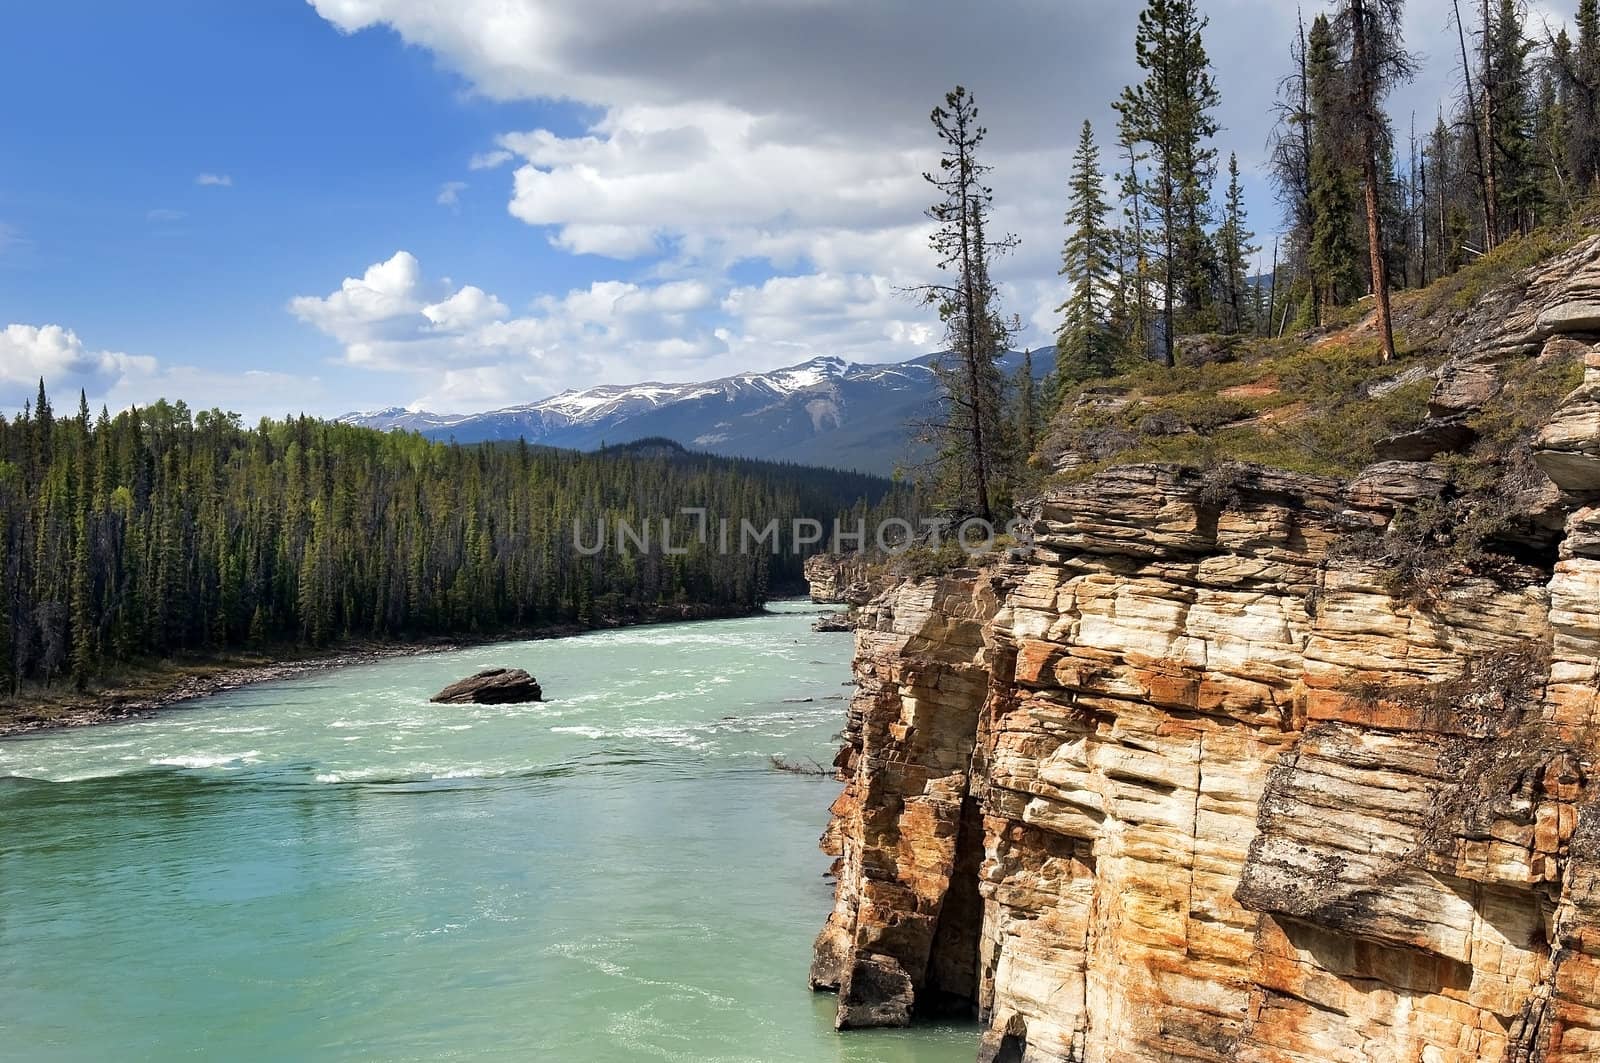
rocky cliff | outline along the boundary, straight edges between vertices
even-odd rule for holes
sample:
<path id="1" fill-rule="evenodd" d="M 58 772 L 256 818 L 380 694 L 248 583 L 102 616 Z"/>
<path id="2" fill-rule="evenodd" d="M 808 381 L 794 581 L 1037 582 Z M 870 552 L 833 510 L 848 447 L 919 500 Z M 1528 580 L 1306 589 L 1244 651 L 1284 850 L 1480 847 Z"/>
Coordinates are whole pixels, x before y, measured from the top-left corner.
<path id="1" fill-rule="evenodd" d="M 1391 449 L 1412 459 L 1381 461 L 1350 480 L 1243 466 L 1128 465 L 1052 489 L 1034 505 L 1031 558 L 898 583 L 859 611 L 857 685 L 837 766 L 845 784 L 822 844 L 836 858 L 836 905 L 817 941 L 811 985 L 838 992 L 839 1027 L 897 1025 L 937 1011 L 975 1012 L 983 1026 L 980 1060 L 1044 1063 L 1144 1060 L 1458 1063 L 1600 1060 L 1600 702 L 1600 285 L 1600 238 L 1531 270 L 1455 322 L 1426 419 Z M 1543 410 L 1515 447 L 1485 456 L 1472 448 L 1516 418 L 1502 401 L 1537 369 L 1577 359 L 1586 367 L 1583 387 Z"/>
<path id="2" fill-rule="evenodd" d="M 859 553 L 846 554 L 819 554 L 806 559 L 803 571 L 808 584 L 811 600 L 816 603 L 862 605 L 885 587 L 884 566 L 872 564 L 869 558 Z"/>

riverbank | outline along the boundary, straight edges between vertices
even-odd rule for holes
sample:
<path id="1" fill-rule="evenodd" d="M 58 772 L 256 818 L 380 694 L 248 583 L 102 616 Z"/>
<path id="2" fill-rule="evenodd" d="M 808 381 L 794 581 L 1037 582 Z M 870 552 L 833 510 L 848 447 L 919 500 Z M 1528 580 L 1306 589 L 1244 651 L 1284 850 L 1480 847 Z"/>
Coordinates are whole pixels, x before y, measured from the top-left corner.
<path id="1" fill-rule="evenodd" d="M 693 606 L 669 606 L 647 615 L 610 618 L 593 628 L 576 625 L 554 625 L 477 635 L 472 634 L 395 642 L 356 640 L 316 650 L 287 646 L 263 650 L 187 656 L 138 664 L 104 679 L 82 692 L 68 687 L 25 687 L 19 696 L 0 698 L 0 738 L 42 731 L 76 728 L 148 718 L 163 710 L 247 686 L 388 659 L 419 656 L 494 644 L 569 637 L 597 630 L 753 616 L 761 612 Z"/>

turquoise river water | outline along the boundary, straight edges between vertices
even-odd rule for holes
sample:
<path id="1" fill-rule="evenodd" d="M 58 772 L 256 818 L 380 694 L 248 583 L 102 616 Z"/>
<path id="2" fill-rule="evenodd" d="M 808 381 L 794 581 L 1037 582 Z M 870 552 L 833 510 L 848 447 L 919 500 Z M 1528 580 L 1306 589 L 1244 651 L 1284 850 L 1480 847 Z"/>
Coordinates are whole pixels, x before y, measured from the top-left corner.
<path id="1" fill-rule="evenodd" d="M 379 662 L 236 691 L 134 723 L 0 740 L 0 1060 L 247 1060 L 855 1061 L 870 1063 L 970 1063 L 976 1029 L 961 1025 L 838 1034 L 831 1027 L 834 999 L 805 989 L 810 944 L 832 903 L 817 842 L 838 783 L 771 770 L 770 754 L 829 760 L 843 717 L 851 639 L 809 631 L 814 607 L 791 604 L 758 618 L 632 629 Z M 542 681 L 547 703 L 504 707 L 432 707 L 426 697 L 464 673 L 499 664 L 525 667 Z"/>

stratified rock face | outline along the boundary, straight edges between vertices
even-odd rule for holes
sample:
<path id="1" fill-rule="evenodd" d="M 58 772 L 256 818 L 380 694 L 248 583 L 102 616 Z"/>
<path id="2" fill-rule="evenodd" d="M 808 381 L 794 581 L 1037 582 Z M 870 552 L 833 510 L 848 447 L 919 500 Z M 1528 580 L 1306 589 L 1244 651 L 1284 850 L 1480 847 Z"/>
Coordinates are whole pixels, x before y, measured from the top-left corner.
<path id="1" fill-rule="evenodd" d="M 804 571 L 812 601 L 821 604 L 848 604 L 856 606 L 864 604 L 887 586 L 867 557 L 857 553 L 815 555 L 805 560 Z"/>
<path id="2" fill-rule="evenodd" d="M 998 603 L 988 583 L 968 573 L 904 586 L 869 605 L 859 617 L 856 669 L 858 691 L 848 714 L 845 746 L 836 762 L 848 781 L 823 846 L 836 860 L 836 907 L 818 940 L 811 975 L 811 986 L 840 991 L 839 1026 L 902 1025 L 910 1021 L 914 1002 L 936 1007 L 940 1000 L 970 1001 L 975 996 L 978 912 L 976 866 L 981 857 L 981 828 L 967 778 L 989 685 L 983 632 Z"/>
<path id="3" fill-rule="evenodd" d="M 542 690 L 538 682 L 524 670 L 497 668 L 482 671 L 448 686 L 430 699 L 432 703 L 449 704 L 508 704 L 542 701 Z"/>
<path id="4" fill-rule="evenodd" d="M 1565 398 L 1539 436 L 1535 458 L 1544 474 L 1562 490 L 1577 493 L 1600 492 L 1600 352 L 1590 351 L 1585 353 L 1585 378 L 1582 386 Z"/>
<path id="5" fill-rule="evenodd" d="M 1212 508 L 1203 478 L 1173 467 L 1116 469 L 1043 501 L 1036 516 L 1034 563 L 901 584 L 864 609 L 839 796 L 824 846 L 838 857 L 836 907 L 818 940 L 811 984 L 840 991 L 839 1026 L 904 1024 L 917 1012 L 967 1006 L 985 1023 L 981 1058 L 1053 1063 L 1129 1060 L 1391 1061 L 1580 1060 L 1600 1054 L 1600 805 L 1596 801 L 1596 676 L 1600 637 L 1600 515 L 1573 511 L 1567 550 L 1551 574 L 1508 585 L 1468 579 L 1421 605 L 1394 598 L 1378 565 L 1330 550 L 1352 522 L 1370 520 L 1335 481 L 1240 469 L 1227 509 Z M 1404 495 L 1423 493 L 1412 469 L 1389 467 L 1371 479 Z M 1387 509 L 1389 489 L 1361 499 Z"/>

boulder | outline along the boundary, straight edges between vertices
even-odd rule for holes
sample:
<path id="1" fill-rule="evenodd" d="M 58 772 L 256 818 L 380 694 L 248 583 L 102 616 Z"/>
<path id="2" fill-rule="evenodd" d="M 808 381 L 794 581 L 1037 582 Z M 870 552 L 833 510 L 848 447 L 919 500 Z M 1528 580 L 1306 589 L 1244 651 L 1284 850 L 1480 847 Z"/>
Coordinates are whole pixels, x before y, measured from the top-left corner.
<path id="1" fill-rule="evenodd" d="M 816 632 L 852 632 L 856 627 L 850 611 L 843 611 L 821 615 L 813 622 L 812 630 Z"/>
<path id="2" fill-rule="evenodd" d="M 542 690 L 537 680 L 523 669 L 494 668 L 481 671 L 446 687 L 429 700 L 434 704 L 512 704 L 542 701 Z"/>
<path id="3" fill-rule="evenodd" d="M 1174 342 L 1175 362 L 1182 367 L 1199 367 L 1208 365 L 1230 363 L 1237 360 L 1237 351 L 1240 341 L 1238 337 L 1216 334 L 1197 334 L 1177 337 Z"/>

